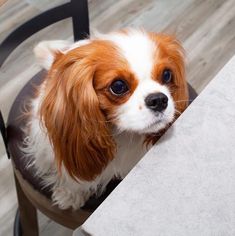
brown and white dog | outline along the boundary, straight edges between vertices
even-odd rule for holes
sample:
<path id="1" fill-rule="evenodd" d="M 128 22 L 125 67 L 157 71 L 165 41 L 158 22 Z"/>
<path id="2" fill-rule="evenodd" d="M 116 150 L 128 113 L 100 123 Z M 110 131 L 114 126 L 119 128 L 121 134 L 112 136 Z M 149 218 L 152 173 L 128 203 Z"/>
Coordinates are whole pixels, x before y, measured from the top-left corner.
<path id="1" fill-rule="evenodd" d="M 151 33 L 141 30 L 128 29 L 104 35 L 101 35 L 74 43 L 63 41 L 48 41 L 39 43 L 35 49 L 35 53 L 42 66 L 47 69 L 48 73 L 43 83 L 39 88 L 37 97 L 31 102 L 32 108 L 28 136 L 26 140 L 27 147 L 24 152 L 35 157 L 33 164 L 46 185 L 52 186 L 52 201 L 63 209 L 72 208 L 77 209 L 84 205 L 90 196 L 96 193 L 102 193 L 110 180 L 116 177 L 124 178 L 127 174 L 146 152 L 145 142 L 154 143 L 158 133 L 167 127 L 186 108 L 188 99 L 187 87 L 185 77 L 184 53 L 180 43 L 173 37 L 161 34 Z"/>

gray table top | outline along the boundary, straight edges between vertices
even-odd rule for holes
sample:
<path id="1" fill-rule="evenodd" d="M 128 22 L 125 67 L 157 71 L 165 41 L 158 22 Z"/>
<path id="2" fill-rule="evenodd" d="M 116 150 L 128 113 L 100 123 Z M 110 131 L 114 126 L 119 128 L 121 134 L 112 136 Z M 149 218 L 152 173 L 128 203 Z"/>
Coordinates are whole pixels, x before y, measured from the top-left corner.
<path id="1" fill-rule="evenodd" d="M 234 56 L 185 112 L 181 116 L 154 147 L 150 150 L 122 182 L 80 228 L 75 231 L 73 235 L 116 236 L 154 236 L 158 235 L 165 236 L 186 236 L 235 235 L 235 58 Z"/>

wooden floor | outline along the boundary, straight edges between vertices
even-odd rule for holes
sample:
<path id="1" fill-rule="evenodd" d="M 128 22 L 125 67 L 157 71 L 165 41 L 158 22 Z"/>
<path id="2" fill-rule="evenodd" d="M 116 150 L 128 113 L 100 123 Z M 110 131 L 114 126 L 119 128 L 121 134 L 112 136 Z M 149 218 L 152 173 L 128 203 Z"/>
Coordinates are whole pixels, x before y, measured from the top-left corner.
<path id="1" fill-rule="evenodd" d="M 120 0 L 90 0 L 89 4 L 91 27 L 100 31 L 105 32 L 125 27 L 143 27 L 148 30 L 159 32 L 159 31 L 174 34 L 181 40 L 186 50 L 187 56 L 187 79 L 199 93 L 204 88 L 214 76 L 235 53 L 235 0 Z M 0 70 L 0 107 L 6 119 L 12 102 L 17 93 L 28 80 L 41 69 L 35 63 L 32 52 L 32 48 L 38 41 L 46 39 L 72 39 L 71 20 L 69 19 L 60 22 L 43 30 L 23 43 L 11 56 Z M 32 17 L 47 9 L 66 1 L 62 0 L 51 1 L 49 0 L 0 0 L 0 42 L 16 27 Z M 0 142 L 0 235 L 6 236 L 12 235 L 12 231 L 14 216 L 17 206 L 12 172 L 10 163 L 6 157 L 1 140 Z M 63 227 L 56 224 L 40 214 L 40 229 L 41 235 L 72 235 L 71 231 Z"/>

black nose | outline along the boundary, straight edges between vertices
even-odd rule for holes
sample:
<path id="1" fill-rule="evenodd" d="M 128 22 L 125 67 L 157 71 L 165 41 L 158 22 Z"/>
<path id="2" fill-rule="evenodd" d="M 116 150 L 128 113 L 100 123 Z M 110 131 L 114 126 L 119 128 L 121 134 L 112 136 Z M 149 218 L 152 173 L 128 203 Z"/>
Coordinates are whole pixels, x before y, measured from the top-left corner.
<path id="1" fill-rule="evenodd" d="M 149 94 L 145 99 L 145 103 L 148 108 L 156 112 L 156 111 L 160 112 L 167 108 L 168 102 L 168 98 L 165 94 L 161 93 L 152 93 L 154 94 Z"/>

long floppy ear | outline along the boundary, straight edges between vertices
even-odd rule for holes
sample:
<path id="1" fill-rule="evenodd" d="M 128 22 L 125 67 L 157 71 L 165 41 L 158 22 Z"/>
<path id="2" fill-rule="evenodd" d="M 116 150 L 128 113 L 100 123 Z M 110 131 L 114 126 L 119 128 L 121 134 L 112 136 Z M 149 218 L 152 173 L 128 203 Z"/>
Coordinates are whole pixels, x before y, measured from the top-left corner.
<path id="1" fill-rule="evenodd" d="M 72 43 L 68 41 L 63 40 L 59 40 L 43 41 L 37 44 L 34 48 L 34 53 L 38 61 L 38 62 L 44 69 L 49 70 L 54 62 L 56 57 L 56 54 L 59 53 L 65 54 L 69 52 L 71 50 L 87 44 L 91 42 L 90 41 L 89 39 L 83 39 L 85 40 L 81 40 L 74 43 Z"/>
<path id="2" fill-rule="evenodd" d="M 40 113 L 42 121 L 46 128 L 55 153 L 55 157 L 57 161 L 59 169 L 63 165 L 71 176 L 75 179 L 90 181 L 96 178 L 113 158 L 116 146 L 109 132 L 105 118 L 99 106 L 99 101 L 93 86 L 94 67 L 88 59 L 81 54 L 79 49 L 75 49 L 65 55 L 58 55 L 47 76 L 45 87 L 45 96 L 41 105 Z"/>

